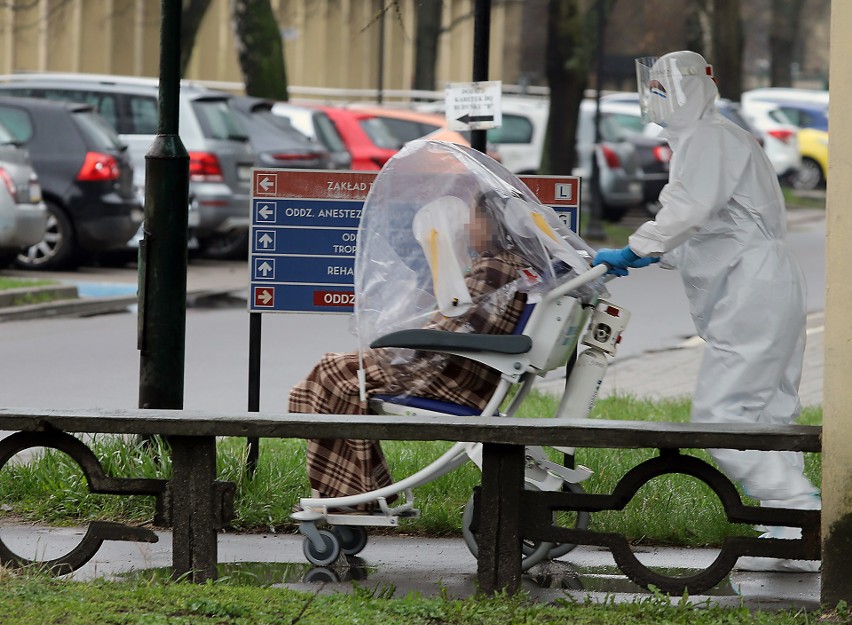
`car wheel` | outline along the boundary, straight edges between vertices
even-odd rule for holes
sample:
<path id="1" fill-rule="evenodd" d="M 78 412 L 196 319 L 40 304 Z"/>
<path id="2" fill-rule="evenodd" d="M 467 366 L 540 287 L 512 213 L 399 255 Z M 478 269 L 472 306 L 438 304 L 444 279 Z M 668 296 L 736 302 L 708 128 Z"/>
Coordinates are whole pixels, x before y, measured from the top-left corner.
<path id="1" fill-rule="evenodd" d="M 246 259 L 248 252 L 249 235 L 247 230 L 231 230 L 223 233 L 217 233 L 199 240 L 200 247 L 205 258 L 220 260 L 233 260 Z"/>
<path id="2" fill-rule="evenodd" d="M 55 203 L 47 201 L 47 220 L 45 234 L 42 240 L 19 253 L 16 258 L 16 265 L 22 268 L 37 270 L 53 270 L 72 267 L 75 263 L 76 249 L 74 230 L 70 220 L 62 209 Z"/>
<path id="3" fill-rule="evenodd" d="M 801 166 L 793 177 L 792 183 L 794 188 L 798 190 L 816 190 L 824 184 L 824 178 L 821 166 L 815 160 L 808 158 L 803 158 Z"/>

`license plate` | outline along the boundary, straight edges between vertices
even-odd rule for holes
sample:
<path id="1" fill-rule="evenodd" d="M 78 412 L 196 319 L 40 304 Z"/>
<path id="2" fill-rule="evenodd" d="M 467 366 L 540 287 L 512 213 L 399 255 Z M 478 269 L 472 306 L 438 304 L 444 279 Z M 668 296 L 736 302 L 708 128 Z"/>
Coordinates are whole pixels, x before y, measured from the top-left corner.
<path id="1" fill-rule="evenodd" d="M 250 180 L 251 176 L 251 167 L 249 166 L 239 165 L 237 169 L 237 176 L 240 181 L 246 181 Z"/>

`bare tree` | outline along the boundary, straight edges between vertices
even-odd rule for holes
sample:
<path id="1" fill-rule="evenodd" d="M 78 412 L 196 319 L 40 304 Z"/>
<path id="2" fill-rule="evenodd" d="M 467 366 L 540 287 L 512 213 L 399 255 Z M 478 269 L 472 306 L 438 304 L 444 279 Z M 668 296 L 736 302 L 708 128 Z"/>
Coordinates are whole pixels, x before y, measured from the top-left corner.
<path id="1" fill-rule="evenodd" d="M 590 69 L 593 65 L 596 47 L 596 0 L 548 0 L 546 73 L 550 89 L 550 111 L 545 146 L 539 173 L 560 174 L 570 174 L 575 162 L 575 144 L 576 124 Z"/>
<path id="2" fill-rule="evenodd" d="M 442 0 L 420 0 L 416 7 L 416 25 L 413 88 L 419 90 L 434 90 L 436 86 L 436 65 L 438 53 L 438 44 L 441 31 L 441 23 L 443 4 Z"/>
<path id="3" fill-rule="evenodd" d="M 799 40 L 801 19 L 804 0 L 772 0 L 771 7 L 771 26 L 769 38 L 770 58 L 770 86 L 783 87 L 792 86 L 792 75 L 793 65 Z"/>
<path id="4" fill-rule="evenodd" d="M 269 0 L 231 0 L 231 15 L 239 64 L 242 71 L 246 94 L 254 96 L 280 100 L 288 100 L 287 81 L 282 40 L 276 17 Z"/>
<path id="5" fill-rule="evenodd" d="M 740 16 L 740 0 L 715 0 L 713 8 L 712 31 L 712 63 L 714 67 L 714 71 L 719 78 L 719 90 L 722 97 L 734 100 L 739 100 L 743 89 L 743 57 L 744 39 Z"/>

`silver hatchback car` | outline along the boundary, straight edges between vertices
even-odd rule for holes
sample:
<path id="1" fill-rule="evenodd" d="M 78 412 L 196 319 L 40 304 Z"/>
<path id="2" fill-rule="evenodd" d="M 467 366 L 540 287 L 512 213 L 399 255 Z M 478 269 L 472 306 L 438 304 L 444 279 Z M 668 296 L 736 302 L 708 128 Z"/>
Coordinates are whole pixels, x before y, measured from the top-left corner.
<path id="1" fill-rule="evenodd" d="M 47 220 L 47 209 L 42 200 L 41 190 L 36 173 L 31 165 L 28 153 L 17 145 L 12 136 L 4 126 L 0 123 L 0 267 L 4 267 L 11 263 L 22 249 L 36 244 L 44 238 Z"/>
<path id="2" fill-rule="evenodd" d="M 190 157 L 190 192 L 197 215 L 190 214 L 190 225 L 194 227 L 200 247 L 207 257 L 224 259 L 244 257 L 247 252 L 251 171 L 256 161 L 246 133 L 228 105 L 229 94 L 213 91 L 192 82 L 181 82 L 179 109 L 180 137 Z M 157 79 L 92 74 L 42 73 L 22 73 L 0 76 L 0 94 L 82 102 L 93 105 L 102 116 L 113 125 L 128 150 L 135 170 L 135 183 L 139 196 L 143 196 L 145 169 L 145 155 L 156 137 L 158 121 L 158 83 Z"/>
<path id="3" fill-rule="evenodd" d="M 599 186 L 602 202 L 604 219 L 618 222 L 629 208 L 642 204 L 643 198 L 642 172 L 636 148 L 612 122 L 605 117 L 601 121 L 601 141 L 596 147 L 594 126 L 595 120 L 596 104 L 594 100 L 586 99 L 581 102 L 576 133 L 576 143 L 577 165 L 572 174 L 582 177 L 584 188 L 582 194 L 585 202 L 592 190 L 585 186 L 590 183 L 593 163 L 593 153 L 598 162 L 600 174 Z"/>

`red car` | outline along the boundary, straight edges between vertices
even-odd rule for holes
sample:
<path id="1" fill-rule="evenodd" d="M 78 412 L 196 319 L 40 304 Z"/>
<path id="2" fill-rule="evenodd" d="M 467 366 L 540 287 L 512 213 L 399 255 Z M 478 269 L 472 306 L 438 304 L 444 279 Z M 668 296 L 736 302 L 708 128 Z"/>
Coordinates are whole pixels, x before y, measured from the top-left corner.
<path id="1" fill-rule="evenodd" d="M 316 108 L 326 113 L 336 127 L 352 157 L 351 169 L 356 170 L 377 171 L 402 147 L 402 143 L 390 131 L 385 124 L 372 113 L 360 111 L 356 109 L 347 109 L 324 106 Z"/>

